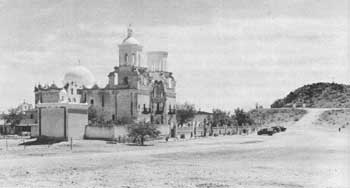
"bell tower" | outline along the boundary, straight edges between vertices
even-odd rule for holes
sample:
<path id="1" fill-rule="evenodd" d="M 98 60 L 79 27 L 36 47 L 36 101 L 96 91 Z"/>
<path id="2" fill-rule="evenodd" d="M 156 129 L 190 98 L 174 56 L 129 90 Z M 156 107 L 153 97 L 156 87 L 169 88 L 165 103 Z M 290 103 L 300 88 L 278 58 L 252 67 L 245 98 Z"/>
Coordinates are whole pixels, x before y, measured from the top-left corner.
<path id="1" fill-rule="evenodd" d="M 142 46 L 133 36 L 134 33 L 132 28 L 130 24 L 127 30 L 127 35 L 126 37 L 119 46 L 119 66 L 135 66 L 139 67 L 141 64 L 141 60 Z"/>

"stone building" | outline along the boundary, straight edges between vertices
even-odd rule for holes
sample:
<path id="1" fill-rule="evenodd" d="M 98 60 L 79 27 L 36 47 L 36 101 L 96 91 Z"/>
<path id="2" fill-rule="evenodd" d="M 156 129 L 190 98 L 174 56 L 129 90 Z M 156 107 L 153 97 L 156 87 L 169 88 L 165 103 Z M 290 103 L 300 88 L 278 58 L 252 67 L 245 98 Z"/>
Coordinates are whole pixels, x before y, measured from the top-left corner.
<path id="1" fill-rule="evenodd" d="M 35 97 L 35 104 L 46 103 L 85 103 L 103 113 L 105 121 L 120 120 L 124 118 L 131 119 L 165 125 L 172 126 L 176 124 L 175 110 L 176 102 L 176 91 L 175 93 L 176 82 L 172 73 L 167 71 L 167 59 L 168 53 L 164 51 L 156 51 L 145 53 L 143 51 L 143 46 L 134 38 L 132 28 L 128 28 L 126 37 L 119 45 L 119 66 L 115 66 L 110 73 L 107 74 L 109 81 L 105 86 L 101 87 L 96 84 L 94 77 L 88 69 L 80 65 L 74 67 L 67 72 L 64 77 L 64 85 L 61 89 L 54 84 L 48 85 L 38 85 L 34 87 Z"/>

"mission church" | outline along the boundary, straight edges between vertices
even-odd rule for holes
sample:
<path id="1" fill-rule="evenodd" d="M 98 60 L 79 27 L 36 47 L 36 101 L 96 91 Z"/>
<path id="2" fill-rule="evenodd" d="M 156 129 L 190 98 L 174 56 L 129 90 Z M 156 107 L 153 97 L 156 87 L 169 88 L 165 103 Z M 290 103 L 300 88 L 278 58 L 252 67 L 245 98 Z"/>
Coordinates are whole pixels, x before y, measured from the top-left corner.
<path id="1" fill-rule="evenodd" d="M 42 104 L 57 103 L 80 104 L 87 104 L 97 109 L 99 113 L 104 113 L 104 121 L 119 120 L 125 118 L 165 125 L 176 125 L 176 119 L 175 111 L 176 103 L 176 91 L 175 93 L 176 82 L 172 73 L 167 71 L 167 59 L 168 53 L 164 51 L 152 51 L 144 54 L 142 45 L 133 37 L 133 30 L 130 26 L 127 30 L 127 36 L 119 46 L 119 66 L 115 66 L 113 70 L 108 75 L 108 83 L 103 87 L 99 87 L 96 83 L 93 75 L 90 70 L 80 65 L 73 67 L 65 74 L 62 89 L 55 84 L 47 85 L 37 84 L 34 89 L 36 107 Z"/>

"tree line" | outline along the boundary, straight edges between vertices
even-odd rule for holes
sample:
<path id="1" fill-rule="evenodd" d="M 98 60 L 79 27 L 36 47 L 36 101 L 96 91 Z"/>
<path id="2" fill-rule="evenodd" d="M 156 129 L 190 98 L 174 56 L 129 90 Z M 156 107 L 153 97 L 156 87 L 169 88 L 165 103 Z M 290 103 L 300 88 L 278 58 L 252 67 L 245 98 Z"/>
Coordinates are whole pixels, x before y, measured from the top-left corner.
<path id="1" fill-rule="evenodd" d="M 231 126 L 236 125 L 240 126 L 247 125 L 252 125 L 254 122 L 247 112 L 240 108 L 236 108 L 233 112 L 227 111 L 221 109 L 215 108 L 217 109 L 213 109 L 211 115 L 208 115 L 207 118 L 208 123 L 210 123 L 213 127 L 226 125 Z M 183 104 L 177 105 L 176 116 L 178 124 L 182 125 L 192 121 L 197 113 L 199 111 L 195 108 L 195 104 L 185 103 Z"/>

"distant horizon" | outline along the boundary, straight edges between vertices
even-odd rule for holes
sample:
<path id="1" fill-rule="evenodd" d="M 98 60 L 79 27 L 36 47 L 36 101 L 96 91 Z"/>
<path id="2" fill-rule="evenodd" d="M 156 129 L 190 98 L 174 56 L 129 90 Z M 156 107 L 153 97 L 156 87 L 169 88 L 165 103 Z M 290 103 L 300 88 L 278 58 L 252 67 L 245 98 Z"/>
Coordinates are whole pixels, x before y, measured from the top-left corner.
<path id="1" fill-rule="evenodd" d="M 159 50 L 168 52 L 168 71 L 173 72 L 177 82 L 177 103 L 188 102 L 205 111 L 210 111 L 215 108 L 232 111 L 238 107 L 248 110 L 254 108 L 257 102 L 267 108 L 276 100 L 284 97 L 290 92 L 304 85 L 320 82 L 336 83 L 350 85 L 349 32 L 348 4 L 346 0 L 333 1 L 301 0 L 280 2 L 276 0 L 247 1 L 241 0 L 227 1 L 219 0 L 214 2 L 209 0 L 199 1 L 148 1 L 144 0 L 132 1 L 83 1 L 79 0 L 67 1 L 32 1 L 0 0 L 0 22 L 2 26 L 0 33 L 0 76 L 0 111 L 4 111 L 21 103 L 25 100 L 34 104 L 34 84 L 39 83 L 60 83 L 69 67 L 76 65 L 78 60 L 94 74 L 98 85 L 104 87 L 107 83 L 107 74 L 117 65 L 118 47 L 125 35 L 127 26 L 131 23 L 135 31 L 135 36 L 144 48 L 143 52 Z"/>

